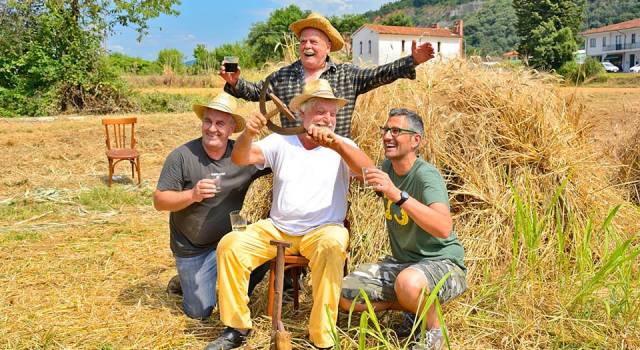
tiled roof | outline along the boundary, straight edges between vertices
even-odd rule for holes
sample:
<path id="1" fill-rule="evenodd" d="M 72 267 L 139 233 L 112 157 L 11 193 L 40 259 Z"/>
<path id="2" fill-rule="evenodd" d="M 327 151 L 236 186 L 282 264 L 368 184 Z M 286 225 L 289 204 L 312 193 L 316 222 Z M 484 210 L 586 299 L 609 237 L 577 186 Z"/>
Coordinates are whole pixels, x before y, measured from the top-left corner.
<path id="1" fill-rule="evenodd" d="M 583 35 L 598 33 L 613 31 L 628 29 L 636 28 L 640 28 L 640 18 L 635 19 L 628 21 L 622 22 L 601 27 L 587 30 L 581 33 Z"/>
<path id="2" fill-rule="evenodd" d="M 414 27 L 392 26 L 381 25 L 373 24 L 364 24 L 358 31 L 363 28 L 367 28 L 380 34 L 393 34 L 400 35 L 423 36 L 448 37 L 459 37 L 459 35 L 446 28 L 434 28 Z"/>

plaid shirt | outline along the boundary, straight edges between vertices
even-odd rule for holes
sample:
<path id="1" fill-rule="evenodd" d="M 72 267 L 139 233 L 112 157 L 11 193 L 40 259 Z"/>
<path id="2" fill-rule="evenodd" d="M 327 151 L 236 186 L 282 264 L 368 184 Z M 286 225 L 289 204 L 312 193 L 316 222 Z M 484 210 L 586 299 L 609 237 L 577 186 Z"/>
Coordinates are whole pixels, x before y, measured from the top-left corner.
<path id="1" fill-rule="evenodd" d="M 328 57 L 327 61 L 328 67 L 319 77 L 328 81 L 334 90 L 334 96 L 348 100 L 347 104 L 337 112 L 335 133 L 344 137 L 350 137 L 352 115 L 358 95 L 363 94 L 371 90 L 401 78 L 415 79 L 416 74 L 412 56 L 407 56 L 390 63 L 373 68 L 363 69 L 351 64 L 335 64 Z M 287 106 L 293 98 L 302 93 L 304 82 L 304 71 L 300 59 L 290 65 L 282 68 L 275 73 L 271 80 L 272 90 Z M 252 83 L 239 78 L 234 90 L 229 84 L 225 84 L 224 91 L 236 97 L 251 101 L 259 101 L 260 92 L 264 81 Z M 282 126 L 287 127 L 300 126 L 300 121 L 289 121 L 282 113 L 280 117 Z"/>

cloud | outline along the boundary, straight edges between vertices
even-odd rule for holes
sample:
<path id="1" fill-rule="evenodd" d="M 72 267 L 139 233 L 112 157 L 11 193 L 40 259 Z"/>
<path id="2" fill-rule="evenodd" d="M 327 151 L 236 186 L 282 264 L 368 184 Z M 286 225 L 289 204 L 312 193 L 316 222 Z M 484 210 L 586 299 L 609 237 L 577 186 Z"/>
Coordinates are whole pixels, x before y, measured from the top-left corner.
<path id="1" fill-rule="evenodd" d="M 294 4 L 304 10 L 310 10 L 321 13 L 326 16 L 349 14 L 359 14 L 371 10 L 379 9 L 384 4 L 391 1 L 385 0 L 326 0 L 321 2 L 316 0 L 271 0 L 278 7 L 282 7 Z"/>
<path id="2" fill-rule="evenodd" d="M 124 53 L 125 51 L 124 47 L 120 45 L 116 44 L 112 44 L 108 43 L 107 46 L 107 50 L 111 52 Z"/>

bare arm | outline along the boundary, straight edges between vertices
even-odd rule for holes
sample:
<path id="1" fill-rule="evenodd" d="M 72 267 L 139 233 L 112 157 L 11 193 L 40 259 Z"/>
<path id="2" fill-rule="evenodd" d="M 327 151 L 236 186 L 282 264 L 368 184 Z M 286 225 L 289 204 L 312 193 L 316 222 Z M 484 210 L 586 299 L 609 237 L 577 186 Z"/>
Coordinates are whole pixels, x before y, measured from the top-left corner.
<path id="1" fill-rule="evenodd" d="M 199 202 L 207 198 L 211 198 L 215 196 L 216 187 L 212 179 L 203 179 L 198 182 L 194 188 L 182 191 L 173 191 L 169 190 L 165 191 L 155 190 L 153 196 L 154 208 L 159 211 L 164 211 L 177 212 L 187 207 L 196 202 Z"/>
<path id="2" fill-rule="evenodd" d="M 433 236 L 439 238 L 448 238 L 453 228 L 453 224 L 449 209 L 447 205 L 443 203 L 434 203 L 427 205 L 411 197 L 400 206 L 419 227 Z M 396 187 L 386 173 L 379 169 L 373 169 L 367 175 L 367 181 L 373 184 L 376 190 L 385 194 L 387 198 L 393 202 L 397 202 L 400 198 L 401 190 Z"/>
<path id="3" fill-rule="evenodd" d="M 260 131 L 260 130 L 266 126 L 266 118 L 261 114 L 256 112 L 246 124 L 245 130 L 237 139 L 232 152 L 231 157 L 232 162 L 240 166 L 249 165 L 264 165 L 265 159 L 261 149 L 252 142 L 255 137 Z"/>
<path id="4" fill-rule="evenodd" d="M 329 148 L 338 153 L 346 163 L 351 171 L 356 174 L 360 174 L 363 167 L 373 167 L 374 165 L 372 160 L 368 157 L 364 151 L 345 142 L 332 131 L 325 127 L 317 127 L 313 125 L 308 129 L 308 134 L 321 146 Z"/>

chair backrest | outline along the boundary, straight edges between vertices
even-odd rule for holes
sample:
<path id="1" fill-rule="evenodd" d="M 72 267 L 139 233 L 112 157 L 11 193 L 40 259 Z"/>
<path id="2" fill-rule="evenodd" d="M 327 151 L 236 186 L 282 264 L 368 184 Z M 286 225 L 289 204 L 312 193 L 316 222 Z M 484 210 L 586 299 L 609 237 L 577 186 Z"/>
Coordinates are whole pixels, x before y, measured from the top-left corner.
<path id="1" fill-rule="evenodd" d="M 106 146 L 108 150 L 113 148 L 118 149 L 128 148 L 135 149 L 136 142 L 135 137 L 135 123 L 137 123 L 137 118 L 133 117 L 130 118 L 102 119 L 102 124 L 105 128 L 106 142 Z M 127 146 L 127 139 L 128 129 L 130 129 L 129 138 L 129 143 Z"/>

